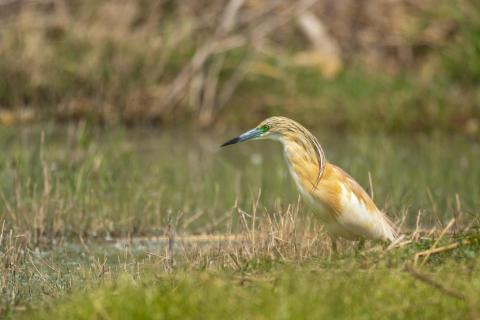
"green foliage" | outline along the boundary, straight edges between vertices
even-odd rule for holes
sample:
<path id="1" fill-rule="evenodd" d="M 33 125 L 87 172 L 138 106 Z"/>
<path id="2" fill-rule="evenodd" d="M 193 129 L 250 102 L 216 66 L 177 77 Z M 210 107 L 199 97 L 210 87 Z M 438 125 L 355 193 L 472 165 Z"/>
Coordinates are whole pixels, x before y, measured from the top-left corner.
<path id="1" fill-rule="evenodd" d="M 305 319 L 309 318 L 364 319 L 409 319 L 421 317 L 423 319 L 464 319 L 473 316 L 474 312 L 468 302 L 461 301 L 414 279 L 408 273 L 383 267 L 373 271 L 345 268 L 336 272 L 319 269 L 314 266 L 290 267 L 281 268 L 268 274 L 246 275 L 233 279 L 224 274 L 192 273 L 179 273 L 163 278 L 144 281 L 134 281 L 127 275 L 116 283 L 86 295 L 81 294 L 55 306 L 52 310 L 35 314 L 32 319 L 90 319 L 94 318 L 129 319 L 169 319 L 173 318 L 192 319 L 204 318 L 213 319 L 224 319 L 227 314 L 230 319 Z M 440 279 L 444 285 L 452 285 L 473 299 L 480 288 L 478 273 L 469 275 L 458 272 L 456 280 L 451 272 L 455 265 L 450 265 L 435 274 L 435 279 Z"/>
<path id="2" fill-rule="evenodd" d="M 470 86 L 477 88 L 480 81 L 480 5 L 479 1 L 448 1 L 445 10 L 447 16 L 452 17 L 457 24 L 460 32 L 454 41 L 449 45 L 445 51 L 444 63 L 447 73 L 451 78 L 452 83 Z"/>

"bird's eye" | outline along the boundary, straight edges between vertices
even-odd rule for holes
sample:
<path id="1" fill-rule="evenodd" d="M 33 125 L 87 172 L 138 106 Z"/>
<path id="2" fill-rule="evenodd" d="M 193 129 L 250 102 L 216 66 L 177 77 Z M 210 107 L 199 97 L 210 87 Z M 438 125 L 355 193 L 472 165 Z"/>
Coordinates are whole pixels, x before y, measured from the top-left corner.
<path id="1" fill-rule="evenodd" d="M 264 125 L 259 128 L 263 133 L 267 132 L 270 128 L 270 126 L 266 125 Z"/>

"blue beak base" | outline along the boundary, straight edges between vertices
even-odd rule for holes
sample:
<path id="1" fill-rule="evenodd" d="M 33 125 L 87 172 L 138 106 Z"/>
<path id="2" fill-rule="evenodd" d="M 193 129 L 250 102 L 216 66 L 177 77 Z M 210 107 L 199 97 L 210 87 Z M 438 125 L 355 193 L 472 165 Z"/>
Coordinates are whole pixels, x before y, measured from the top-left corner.
<path id="1" fill-rule="evenodd" d="M 223 147 L 234 144 L 252 139 L 260 136 L 263 132 L 257 128 L 255 128 L 242 134 L 241 135 L 230 140 L 221 145 L 221 147 Z"/>

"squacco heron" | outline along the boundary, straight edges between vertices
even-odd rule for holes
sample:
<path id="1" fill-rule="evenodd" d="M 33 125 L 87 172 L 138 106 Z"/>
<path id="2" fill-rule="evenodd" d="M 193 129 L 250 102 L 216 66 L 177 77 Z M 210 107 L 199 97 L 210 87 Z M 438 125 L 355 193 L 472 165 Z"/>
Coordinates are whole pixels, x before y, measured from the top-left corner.
<path id="1" fill-rule="evenodd" d="M 391 221 L 375 204 L 363 188 L 348 174 L 339 167 L 327 162 L 324 152 L 316 137 L 300 124 L 288 118 L 275 116 L 267 119 L 262 122 L 255 128 L 223 144 L 221 147 L 249 140 L 270 139 L 279 141 L 283 144 L 285 157 L 291 174 L 300 192 L 314 208 L 316 214 L 325 227 L 332 240 L 333 249 L 336 250 L 336 239 L 340 237 L 350 240 L 384 240 L 393 241 L 397 238 L 394 226 Z"/>

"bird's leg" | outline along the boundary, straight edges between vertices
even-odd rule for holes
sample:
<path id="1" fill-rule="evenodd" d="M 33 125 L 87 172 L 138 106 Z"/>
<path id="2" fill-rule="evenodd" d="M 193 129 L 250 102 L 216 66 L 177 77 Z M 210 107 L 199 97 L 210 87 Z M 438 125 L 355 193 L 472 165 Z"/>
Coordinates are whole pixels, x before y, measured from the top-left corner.
<path id="1" fill-rule="evenodd" d="M 336 254 L 337 252 L 337 238 L 332 236 L 330 237 L 331 241 L 331 245 L 332 253 Z"/>
<path id="2" fill-rule="evenodd" d="M 365 246 L 365 241 L 366 240 L 363 239 L 359 240 L 356 247 L 356 251 L 361 251 Z"/>

